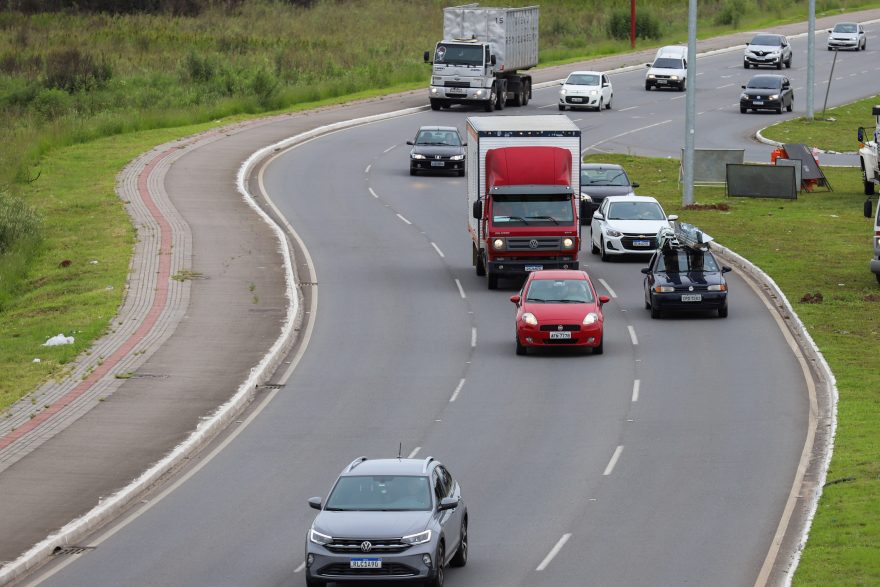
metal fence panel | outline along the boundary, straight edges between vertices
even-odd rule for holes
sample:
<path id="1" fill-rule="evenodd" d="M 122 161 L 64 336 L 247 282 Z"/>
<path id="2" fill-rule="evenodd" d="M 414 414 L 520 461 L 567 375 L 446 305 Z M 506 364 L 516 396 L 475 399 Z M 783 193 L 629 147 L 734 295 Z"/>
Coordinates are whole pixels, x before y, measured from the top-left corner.
<path id="1" fill-rule="evenodd" d="M 801 159 L 792 159 L 776 158 L 776 164 L 779 165 L 792 166 L 795 170 L 795 179 L 798 190 L 800 190 L 802 183 L 802 171 L 803 167 Z"/>
<path id="2" fill-rule="evenodd" d="M 795 168 L 787 165 L 727 164 L 726 171 L 728 196 L 797 199 L 797 185 L 795 181 Z"/>

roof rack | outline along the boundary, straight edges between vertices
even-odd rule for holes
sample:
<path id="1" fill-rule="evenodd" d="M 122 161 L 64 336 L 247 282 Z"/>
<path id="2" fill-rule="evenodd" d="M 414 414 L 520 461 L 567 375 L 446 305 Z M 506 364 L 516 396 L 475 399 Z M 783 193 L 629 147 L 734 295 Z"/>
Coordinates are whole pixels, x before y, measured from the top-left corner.
<path id="1" fill-rule="evenodd" d="M 368 460 L 366 456 L 361 456 L 356 459 L 350 463 L 351 464 L 347 467 L 346 471 L 349 472 L 364 461 Z"/>
<path id="2" fill-rule="evenodd" d="M 687 247 L 695 250 L 704 251 L 708 250 L 713 238 L 694 225 L 677 221 L 673 221 L 673 228 L 661 228 L 657 235 L 658 249 L 664 250 L 683 247 Z"/>
<path id="3" fill-rule="evenodd" d="M 424 459 L 423 472 L 427 472 L 429 466 L 431 462 L 435 461 L 434 457 L 430 456 L 429 456 Z"/>

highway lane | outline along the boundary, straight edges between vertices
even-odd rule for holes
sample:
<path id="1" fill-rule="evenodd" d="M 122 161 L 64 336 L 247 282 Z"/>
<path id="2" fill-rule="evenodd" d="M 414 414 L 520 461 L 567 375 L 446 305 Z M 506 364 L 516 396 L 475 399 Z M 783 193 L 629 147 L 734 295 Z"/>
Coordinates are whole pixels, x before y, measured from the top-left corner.
<path id="1" fill-rule="evenodd" d="M 472 517 L 472 558 L 467 568 L 448 573 L 452 585 L 751 584 L 766 551 L 793 477 L 804 435 L 806 404 L 799 367 L 761 304 L 742 281 L 733 276 L 730 319 L 699 318 L 651 321 L 641 305 L 639 262 L 602 263 L 585 251 L 580 255 L 595 279 L 602 279 L 617 296 L 608 307 L 606 354 L 600 357 L 560 354 L 514 357 L 512 282 L 491 293 L 470 267 L 463 178 L 408 177 L 404 142 L 420 124 L 450 122 L 463 126 L 464 112 L 425 113 L 329 135 L 276 159 L 266 174 L 266 188 L 309 248 L 317 269 L 319 304 L 312 342 L 292 378 L 248 427 L 201 471 L 85 556 L 47 580 L 45 585 L 296 585 L 304 535 L 312 516 L 304 499 L 325 492 L 343 465 L 359 454 L 394 455 L 399 441 L 408 453 L 439 456 L 463 483 Z M 644 79 L 644 71 L 615 75 L 615 111 L 571 114 L 598 142 L 651 123 L 657 113 L 623 109 L 644 100 L 672 121 L 684 115 L 674 93 L 628 91 L 617 79 Z M 503 113 L 555 113 L 555 88 L 541 91 L 528 108 Z M 666 154 L 677 152 L 682 124 L 669 122 Z M 638 153 L 646 141 L 640 132 L 630 133 L 627 147 Z"/>

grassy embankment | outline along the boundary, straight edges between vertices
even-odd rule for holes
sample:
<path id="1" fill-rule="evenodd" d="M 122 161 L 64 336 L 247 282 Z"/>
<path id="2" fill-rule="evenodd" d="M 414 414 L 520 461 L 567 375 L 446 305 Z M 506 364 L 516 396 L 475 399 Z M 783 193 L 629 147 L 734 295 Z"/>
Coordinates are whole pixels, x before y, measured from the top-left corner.
<path id="1" fill-rule="evenodd" d="M 821 109 L 814 112 L 814 121 L 802 118 L 769 127 L 761 133 L 766 138 L 783 143 L 799 143 L 817 147 L 823 150 L 839 152 L 854 152 L 858 150 L 857 129 L 863 126 L 871 135 L 876 123 L 871 113 L 873 105 L 880 104 L 880 94 L 866 99 L 826 110 L 823 115 Z"/>
<path id="2" fill-rule="evenodd" d="M 876 424 L 880 419 L 880 375 L 875 362 L 880 353 L 880 287 L 867 265 L 871 250 L 872 221 L 864 217 L 861 178 L 856 169 L 824 169 L 835 192 L 801 193 L 796 201 L 741 198 L 726 198 L 723 188 L 695 187 L 695 200 L 701 204 L 728 204 L 729 210 L 683 210 L 677 160 L 639 158 L 622 155 L 590 157 L 586 160 L 617 162 L 625 166 L 633 180 L 640 182 L 639 192 L 657 197 L 668 211 L 703 228 L 717 240 L 755 263 L 771 276 L 783 290 L 831 366 L 837 380 L 840 396 L 837 437 L 827 481 L 838 481 L 826 487 L 793 585 L 880 585 L 880 447 L 877 442 Z M 821 295 L 821 304 L 801 301 L 806 294 Z M 737 319 L 733 303 L 729 320 Z"/>

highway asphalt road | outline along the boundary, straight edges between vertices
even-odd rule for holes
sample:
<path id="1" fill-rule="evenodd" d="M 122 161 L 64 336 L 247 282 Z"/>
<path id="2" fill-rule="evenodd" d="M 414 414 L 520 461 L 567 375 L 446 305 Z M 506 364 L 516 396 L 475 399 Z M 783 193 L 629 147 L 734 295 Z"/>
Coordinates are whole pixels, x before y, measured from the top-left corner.
<path id="1" fill-rule="evenodd" d="M 300 585 L 303 541 L 313 514 L 305 499 L 324 494 L 343 466 L 360 454 L 376 457 L 413 454 L 440 458 L 460 480 L 471 513 L 469 566 L 448 572 L 449 585 L 754 585 L 789 494 L 804 441 L 808 408 L 805 379 L 790 348 L 759 297 L 736 275 L 731 276 L 730 318 L 702 316 L 651 320 L 642 303 L 640 260 L 603 264 L 583 246 L 580 258 L 602 293 L 608 293 L 605 355 L 545 354 L 514 356 L 512 282 L 492 292 L 471 268 L 463 178 L 408 176 L 406 140 L 423 124 L 463 124 L 467 111 L 418 113 L 335 133 L 280 154 L 265 170 L 264 188 L 307 247 L 315 266 L 317 312 L 307 349 L 288 382 L 214 458 L 164 497 L 97 542 L 97 549 L 45 577 L 44 585 Z M 675 157 L 683 141 L 684 93 L 643 91 L 644 70 L 614 74 L 614 111 L 568 113 L 584 130 L 583 147 Z M 740 85 L 756 72 L 742 70 L 741 50 L 703 58 L 699 62 L 697 147 L 747 147 L 747 159 L 768 160 L 770 149 L 748 142 L 754 129 L 804 111 L 805 41 L 795 39 L 795 67 L 788 72 L 796 87 L 795 114 L 741 115 L 736 106 Z M 832 104 L 864 95 L 866 70 L 876 79 L 877 55 L 871 42 L 867 52 L 839 55 Z M 556 89 L 538 90 L 528 108 L 505 110 L 504 114 L 556 113 Z M 817 81 L 830 54 L 817 50 Z"/>

